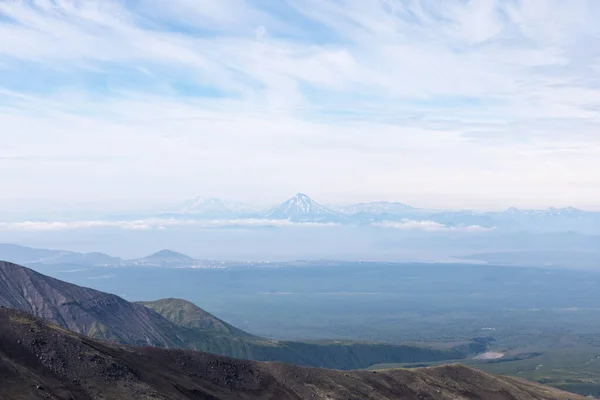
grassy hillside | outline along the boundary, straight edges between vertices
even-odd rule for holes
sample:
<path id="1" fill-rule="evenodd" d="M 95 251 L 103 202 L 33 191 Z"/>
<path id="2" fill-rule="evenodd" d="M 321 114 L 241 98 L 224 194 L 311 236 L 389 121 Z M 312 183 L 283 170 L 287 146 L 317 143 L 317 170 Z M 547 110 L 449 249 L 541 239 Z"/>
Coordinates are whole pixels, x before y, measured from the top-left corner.
<path id="1" fill-rule="evenodd" d="M 278 361 L 307 366 L 343 369 L 355 369 L 366 368 L 372 364 L 399 360 L 406 363 L 461 359 L 485 349 L 485 342 L 474 342 L 466 345 L 449 348 L 433 348 L 421 346 L 409 346 L 347 341 L 330 341 L 306 342 L 273 340 L 257 337 L 234 327 L 189 302 L 179 299 L 163 299 L 155 301 L 139 303 L 159 313 L 171 322 L 186 330 L 185 341 L 194 349 L 238 358 L 265 361 Z"/>
<path id="2" fill-rule="evenodd" d="M 182 327 L 224 335 L 235 338 L 258 339 L 258 337 L 254 336 L 223 321 L 192 303 L 182 299 L 167 298 L 154 301 L 140 302 L 136 302 L 160 314 L 167 319 L 177 325 Z"/>

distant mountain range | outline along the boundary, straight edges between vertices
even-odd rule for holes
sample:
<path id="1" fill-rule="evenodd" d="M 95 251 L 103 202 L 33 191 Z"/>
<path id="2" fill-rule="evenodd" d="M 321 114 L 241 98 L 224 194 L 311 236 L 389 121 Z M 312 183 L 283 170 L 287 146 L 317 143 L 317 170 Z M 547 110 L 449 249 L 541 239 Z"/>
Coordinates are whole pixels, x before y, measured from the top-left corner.
<path id="1" fill-rule="evenodd" d="M 159 267 L 182 268 L 220 268 L 226 265 L 225 262 L 209 260 L 199 260 L 184 254 L 169 250 L 162 250 L 145 257 L 134 259 L 124 259 L 117 257 L 113 257 L 103 253 L 79 253 L 70 251 L 60 250 L 41 249 L 9 244 L 0 243 L 0 259 L 18 264 L 29 265 L 63 265 L 86 266 L 123 267 Z"/>
<path id="2" fill-rule="evenodd" d="M 323 341 L 312 343 L 266 339 L 258 337 L 234 327 L 190 303 L 180 299 L 164 299 L 153 302 L 131 303 L 118 296 L 75 285 L 46 276 L 22 266 L 0 261 L 0 306 L 20 310 L 74 332 L 95 338 L 119 343 L 199 350 L 238 358 L 265 361 L 281 361 L 300 365 L 344 369 L 355 369 L 383 363 L 426 362 L 462 359 L 471 355 L 485 351 L 487 342 L 480 340 L 452 347 L 441 348 L 344 341 Z"/>
<path id="3" fill-rule="evenodd" d="M 377 228 L 394 228 L 406 230 L 425 230 L 439 233 L 443 231 L 479 233 L 487 231 L 547 233 L 574 232 L 586 234 L 600 234 L 600 212 L 582 210 L 571 207 L 538 210 L 520 209 L 512 207 L 502 211 L 448 210 L 426 209 L 398 202 L 377 201 L 345 205 L 328 205 L 320 203 L 303 193 L 299 193 L 275 206 L 264 209 L 238 202 L 209 197 L 198 197 L 170 208 L 159 211 L 144 211 L 106 216 L 92 220 L 85 219 L 74 222 L 90 222 L 89 226 L 166 227 L 175 226 L 209 228 L 213 229 L 233 227 L 254 228 L 281 228 L 293 223 L 338 225 Z M 71 219 L 65 222 L 67 226 L 75 220 Z M 97 257 L 93 253 L 87 257 Z M 35 221 L 43 225 L 44 221 Z M 28 229 L 33 225 L 27 223 Z"/>
<path id="4" fill-rule="evenodd" d="M 257 266 L 262 267 L 266 265 L 284 267 L 326 266 L 341 265 L 348 261 L 331 259 L 323 260 L 294 260 L 273 262 L 265 261 L 226 261 L 195 258 L 185 254 L 165 249 L 144 257 L 133 259 L 124 259 L 100 253 L 78 253 L 70 251 L 42 249 L 0 243 L 0 259 L 15 263 L 42 269 L 46 266 L 89 267 L 189 268 L 200 269 L 214 269 L 248 267 Z M 525 235 L 495 236 L 496 251 L 489 249 L 475 253 L 467 253 L 456 255 L 455 260 L 502 265 L 557 266 L 580 267 L 590 268 L 599 265 L 600 255 L 596 245 L 600 236 L 589 236 L 566 234 L 560 234 L 555 239 L 550 235 Z M 516 240 L 524 243 L 533 241 L 540 246 L 529 249 L 527 245 L 523 248 L 513 248 Z"/>
<path id="5" fill-rule="evenodd" d="M 4 243 L 0 243 L 0 260 L 8 260 L 15 263 L 22 264 L 62 264 L 85 265 L 94 265 L 98 266 L 107 265 L 119 265 L 123 260 L 118 257 L 114 257 L 101 253 L 96 252 L 90 253 L 80 253 L 62 250 L 58 250 L 40 249 Z"/>
<path id="6" fill-rule="evenodd" d="M 382 201 L 361 203 L 344 206 L 326 206 L 315 201 L 305 194 L 299 193 L 293 197 L 267 210 L 262 210 L 240 203 L 213 198 L 205 198 L 201 197 L 191 200 L 177 210 L 156 215 L 162 217 L 208 220 L 228 219 L 233 221 L 243 219 L 272 220 L 284 220 L 299 223 L 332 223 L 345 225 L 376 226 L 382 222 L 429 221 L 451 228 L 474 226 L 503 230 L 541 232 L 558 232 L 573 231 L 585 233 L 600 233 L 600 212 L 585 211 L 571 207 L 561 208 L 551 208 L 544 210 L 532 210 L 512 208 L 499 212 L 487 212 L 467 210 L 434 210 L 417 208 L 403 203 Z"/>
<path id="7" fill-rule="evenodd" d="M 237 217 L 243 215 L 249 215 L 258 212 L 258 208 L 240 202 L 230 201 L 209 197 L 201 197 L 203 196 L 189 200 L 179 207 L 177 207 L 170 211 L 164 213 L 169 214 L 206 215 L 222 218 Z"/>
<path id="8" fill-rule="evenodd" d="M 366 203 L 361 203 L 345 206 L 337 207 L 333 208 L 346 214 L 357 214 L 361 213 L 378 215 L 385 214 L 403 214 L 407 212 L 414 212 L 417 208 L 398 202 L 370 202 Z"/>

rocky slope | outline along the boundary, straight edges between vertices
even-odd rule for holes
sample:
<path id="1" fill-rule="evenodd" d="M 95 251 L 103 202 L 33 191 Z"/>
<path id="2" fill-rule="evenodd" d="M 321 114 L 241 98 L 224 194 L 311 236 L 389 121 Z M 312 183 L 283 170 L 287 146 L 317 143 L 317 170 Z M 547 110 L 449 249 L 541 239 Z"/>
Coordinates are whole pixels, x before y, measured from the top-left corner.
<path id="1" fill-rule="evenodd" d="M 131 303 L 117 296 L 64 282 L 38 273 L 30 269 L 10 263 L 0 262 L 0 305 L 21 310 L 59 325 L 72 331 L 99 338 L 123 343 L 169 347 L 182 347 L 184 344 L 177 329 L 160 315 L 141 305 Z"/>
<path id="2" fill-rule="evenodd" d="M 360 371 L 350 372 L 305 368 L 276 363 L 262 363 L 231 359 L 215 355 L 190 351 L 117 345 L 95 340 L 43 322 L 22 312 L 1 308 L 0 313 L 0 393 L 3 400 L 54 399 L 58 400 L 77 399 L 203 399 L 207 400 L 276 399 L 280 400 L 321 399 L 337 400 L 360 399 L 384 400 L 389 399 L 411 399 L 560 400 L 584 398 L 515 378 L 497 377 L 457 365 L 415 370 Z"/>

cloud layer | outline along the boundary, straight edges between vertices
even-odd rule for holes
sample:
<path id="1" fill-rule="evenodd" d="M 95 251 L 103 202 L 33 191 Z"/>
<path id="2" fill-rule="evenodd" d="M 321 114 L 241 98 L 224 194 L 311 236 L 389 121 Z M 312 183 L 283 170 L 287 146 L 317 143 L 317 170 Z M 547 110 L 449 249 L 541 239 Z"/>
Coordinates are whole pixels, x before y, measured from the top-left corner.
<path id="1" fill-rule="evenodd" d="M 476 225 L 469 225 L 451 226 L 442 224 L 434 221 L 424 220 L 419 221 L 411 220 L 406 220 L 399 222 L 387 221 L 375 224 L 373 225 L 385 228 L 391 228 L 408 231 L 413 230 L 418 230 L 428 232 L 455 232 L 478 233 L 491 231 L 495 229 L 494 227 L 487 227 Z"/>
<path id="2" fill-rule="evenodd" d="M 0 207 L 27 212 L 23 200 L 38 199 L 34 206 L 41 209 L 48 200 L 65 199 L 73 206 L 83 202 L 133 207 L 154 202 L 172 202 L 202 194 L 267 204 L 302 190 L 326 202 L 397 200 L 425 207 L 541 207 L 570 205 L 598 209 L 600 198 L 600 92 L 599 3 L 593 0 L 572 0 L 567 8 L 560 0 L 380 1 L 353 0 L 266 2 L 222 0 L 124 1 L 39 0 L 0 3 L 0 182 Z"/>
<path id="3" fill-rule="evenodd" d="M 150 218 L 148 219 L 112 221 L 107 220 L 73 221 L 36 221 L 14 222 L 0 222 L 0 230 L 27 231 L 52 231 L 103 228 L 115 228 L 129 230 L 140 230 L 163 229 L 178 227 L 215 228 L 228 227 L 245 227 L 249 228 L 256 227 L 317 227 L 321 228 L 326 227 L 336 226 L 336 224 L 311 222 L 297 223 L 286 220 L 246 219 L 222 220 L 188 220 L 169 218 Z"/>
<path id="4" fill-rule="evenodd" d="M 209 228 L 255 228 L 266 227 L 289 228 L 320 228 L 335 227 L 340 225 L 333 223 L 301 222 L 294 222 L 287 220 L 250 219 L 218 220 L 188 220 L 169 218 L 151 218 L 131 221 L 106 221 L 102 220 L 88 221 L 48 222 L 50 221 L 0 222 L 0 230 L 9 231 L 24 231 L 28 232 L 51 231 L 79 230 L 105 228 L 112 228 L 128 230 L 158 230 L 181 227 Z M 371 224 L 375 227 L 392 228 L 409 231 L 442 232 L 458 232 L 477 233 L 489 231 L 494 229 L 476 225 L 462 226 L 449 226 L 432 221 L 426 221 L 405 220 L 401 222 L 383 222 Z"/>

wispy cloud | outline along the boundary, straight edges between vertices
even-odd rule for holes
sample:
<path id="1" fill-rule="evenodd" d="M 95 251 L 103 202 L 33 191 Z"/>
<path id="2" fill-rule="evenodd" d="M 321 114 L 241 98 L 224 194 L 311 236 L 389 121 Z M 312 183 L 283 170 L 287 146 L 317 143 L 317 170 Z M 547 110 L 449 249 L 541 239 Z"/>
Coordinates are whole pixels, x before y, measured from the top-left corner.
<path id="1" fill-rule="evenodd" d="M 111 279 L 116 277 L 116 275 L 112 274 L 107 274 L 105 275 L 90 277 L 85 278 L 91 280 L 107 279 Z"/>
<path id="2" fill-rule="evenodd" d="M 33 222 L 0 222 L 0 230 L 11 231 L 55 231 L 112 228 L 127 230 L 158 230 L 181 227 L 192 227 L 204 229 L 217 228 L 255 228 L 266 227 L 289 228 L 324 228 L 340 226 L 335 223 L 303 222 L 294 222 L 287 220 L 250 219 L 212 220 L 203 220 L 164 218 L 147 218 L 149 219 L 113 221 L 104 220 L 86 221 L 61 221 L 51 222 L 47 221 Z M 450 226 L 427 220 L 416 221 L 407 219 L 400 222 L 388 221 L 373 223 L 372 226 L 378 227 L 431 232 L 470 232 L 474 233 L 491 231 L 495 228 L 473 225 Z"/>
<path id="3" fill-rule="evenodd" d="M 385 228 L 391 228 L 410 231 L 414 230 L 430 232 L 454 232 L 477 233 L 486 232 L 494 230 L 494 227 L 486 227 L 478 225 L 467 225 L 451 226 L 442 224 L 434 221 L 424 220 L 417 221 L 415 220 L 405 220 L 401 222 L 387 221 L 373 224 L 377 226 Z"/>
<path id="4" fill-rule="evenodd" d="M 88 270 L 89 269 L 81 268 L 79 269 L 73 269 L 67 270 L 55 271 L 58 273 L 69 273 L 84 272 Z"/>
<path id="5" fill-rule="evenodd" d="M 222 220 L 192 220 L 157 218 L 151 218 L 131 221 L 126 220 L 120 221 L 97 220 L 91 221 L 57 221 L 53 222 L 47 221 L 36 222 L 32 221 L 20 222 L 0 222 L 0 230 L 27 231 L 55 231 L 85 229 L 104 228 L 115 228 L 129 230 L 141 230 L 162 229 L 178 227 L 218 228 L 225 227 L 300 227 L 332 227 L 337 225 L 333 223 L 301 222 L 294 222 L 286 220 L 246 219 Z"/>
<path id="6" fill-rule="evenodd" d="M 450 1 L 418 0 L 253 2 L 228 0 L 104 1 L 38 0 L 0 3 L 0 125 L 2 129 L 0 156 L 1 203 L 19 202 L 14 197 L 105 201 L 119 199 L 132 205 L 153 200 L 174 201 L 203 194 L 268 203 L 303 189 L 323 201 L 390 199 L 426 206 L 504 207 L 512 204 L 525 207 L 574 205 L 588 208 L 600 200 L 600 86 L 596 83 L 600 64 L 599 29 L 600 4 L 593 0 L 557 1 L 492 0 Z"/>

